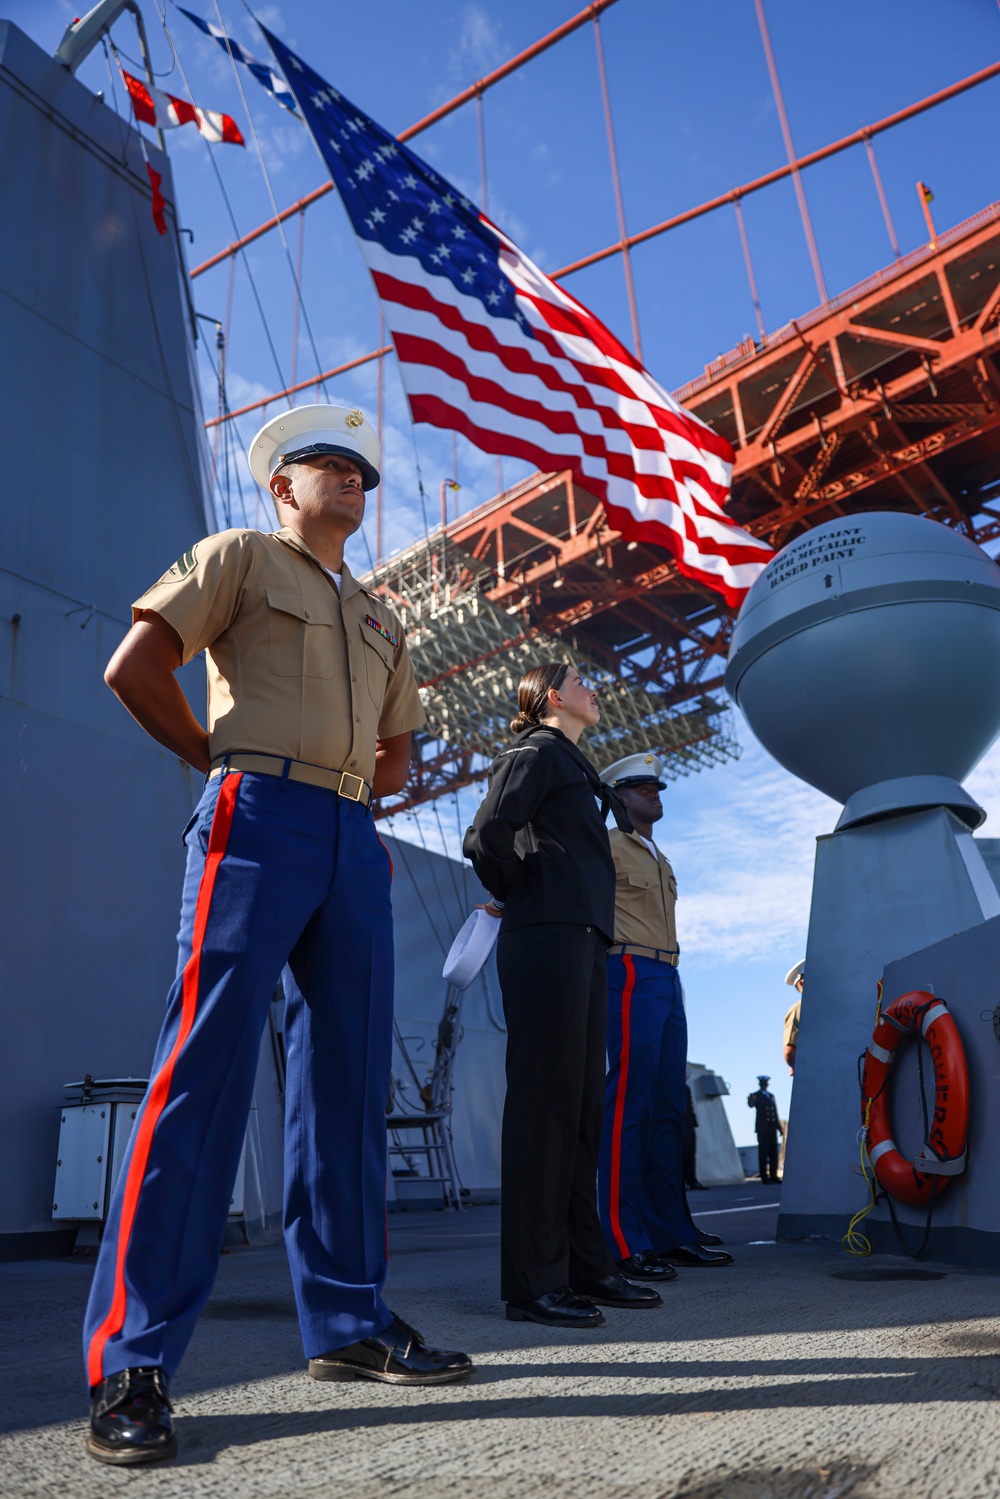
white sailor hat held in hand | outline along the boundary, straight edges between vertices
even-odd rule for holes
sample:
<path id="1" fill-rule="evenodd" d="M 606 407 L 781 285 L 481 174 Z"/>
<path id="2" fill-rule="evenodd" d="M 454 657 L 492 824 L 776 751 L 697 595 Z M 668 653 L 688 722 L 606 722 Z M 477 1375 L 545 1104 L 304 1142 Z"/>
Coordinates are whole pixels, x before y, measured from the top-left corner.
<path id="1" fill-rule="evenodd" d="M 625 757 L 613 763 L 601 772 L 601 780 L 615 790 L 625 787 L 643 784 L 655 783 L 659 791 L 666 789 L 666 782 L 663 778 L 663 761 L 653 753 L 640 754 Z"/>
<path id="2" fill-rule="evenodd" d="M 363 491 L 371 490 L 379 484 L 380 446 L 374 429 L 359 409 L 317 404 L 298 407 L 279 414 L 266 423 L 255 436 L 248 451 L 248 460 L 253 477 L 262 488 L 267 489 L 274 474 L 284 465 L 327 454 L 335 454 L 351 459 L 361 470 Z"/>
<path id="3" fill-rule="evenodd" d="M 446 982 L 461 990 L 469 986 L 484 966 L 499 935 L 501 921 L 482 909 L 475 909 L 459 931 L 446 958 L 442 975 Z"/>

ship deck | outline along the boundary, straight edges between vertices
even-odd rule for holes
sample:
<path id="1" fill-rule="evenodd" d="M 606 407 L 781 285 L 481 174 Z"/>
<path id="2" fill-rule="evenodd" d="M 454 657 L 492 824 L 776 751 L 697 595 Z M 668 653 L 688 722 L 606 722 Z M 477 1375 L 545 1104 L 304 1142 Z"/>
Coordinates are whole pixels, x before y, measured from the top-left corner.
<path id="1" fill-rule="evenodd" d="M 995 1417 L 1000 1384 L 1000 1327 L 996 1276 L 925 1265 L 919 1279 L 869 1278 L 916 1268 L 905 1259 L 854 1260 L 833 1243 L 774 1244 L 778 1190 L 750 1181 L 741 1189 L 713 1189 L 693 1198 L 705 1227 L 722 1231 L 737 1260 L 731 1269 L 682 1271 L 655 1313 L 608 1313 L 605 1328 L 584 1335 L 506 1322 L 497 1298 L 498 1208 L 478 1205 L 463 1214 L 417 1213 L 392 1216 L 389 1302 L 438 1344 L 470 1350 L 478 1368 L 473 1382 L 433 1390 L 403 1390 L 366 1382 L 318 1384 L 305 1377 L 290 1282 L 282 1248 L 243 1249 L 228 1253 L 174 1389 L 181 1458 L 137 1473 L 98 1466 L 83 1453 L 85 1398 L 79 1366 L 79 1327 L 93 1261 L 70 1259 L 0 1265 L 0 1313 L 3 1323 L 0 1459 L 4 1496 L 99 1499 L 140 1486 L 144 1495 L 286 1499 L 328 1494 L 350 1499 L 581 1499 L 926 1499 L 1000 1494 L 1000 1433 Z"/>

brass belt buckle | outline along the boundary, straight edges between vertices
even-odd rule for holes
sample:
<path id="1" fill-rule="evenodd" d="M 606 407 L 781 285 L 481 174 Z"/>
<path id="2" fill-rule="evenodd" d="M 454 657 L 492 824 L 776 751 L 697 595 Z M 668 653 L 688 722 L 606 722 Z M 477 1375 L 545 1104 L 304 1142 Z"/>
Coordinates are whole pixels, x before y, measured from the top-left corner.
<path id="1" fill-rule="evenodd" d="M 360 802 L 365 787 L 365 783 L 362 777 L 350 772 L 341 772 L 341 779 L 337 794 L 353 802 Z M 344 785 L 345 779 L 352 779 L 358 782 L 356 794 L 352 794 L 351 792 L 344 789 Z"/>

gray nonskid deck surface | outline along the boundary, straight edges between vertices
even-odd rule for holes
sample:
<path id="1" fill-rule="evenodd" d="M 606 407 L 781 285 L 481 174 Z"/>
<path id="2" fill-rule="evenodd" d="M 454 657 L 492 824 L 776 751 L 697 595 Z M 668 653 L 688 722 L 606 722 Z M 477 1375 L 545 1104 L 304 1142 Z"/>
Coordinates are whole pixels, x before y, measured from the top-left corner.
<path id="1" fill-rule="evenodd" d="M 695 1201 L 706 1227 L 724 1232 L 738 1259 L 730 1270 L 682 1272 L 655 1313 L 607 1312 L 607 1326 L 592 1334 L 561 1332 L 506 1322 L 497 1298 L 496 1208 L 392 1219 L 391 1303 L 439 1345 L 467 1348 L 479 1368 L 474 1381 L 433 1390 L 406 1390 L 365 1382 L 322 1384 L 306 1379 L 286 1263 L 281 1249 L 238 1251 L 223 1258 L 217 1285 L 175 1386 L 181 1458 L 173 1464 L 132 1472 L 97 1466 L 83 1451 L 86 1405 L 79 1364 L 79 1324 L 92 1266 L 83 1260 L 0 1265 L 3 1324 L 0 1477 L 4 1498 L 100 1499 L 120 1493 L 205 1499 L 223 1496 L 454 1499 L 481 1495 L 504 1499 L 680 1499 L 973 1499 L 1000 1494 L 1000 1282 L 992 1276 L 952 1273 L 939 1280 L 872 1282 L 832 1278 L 832 1272 L 867 1268 L 830 1244 L 774 1245 L 775 1192 L 755 1183 L 740 1191 L 706 1193 Z"/>

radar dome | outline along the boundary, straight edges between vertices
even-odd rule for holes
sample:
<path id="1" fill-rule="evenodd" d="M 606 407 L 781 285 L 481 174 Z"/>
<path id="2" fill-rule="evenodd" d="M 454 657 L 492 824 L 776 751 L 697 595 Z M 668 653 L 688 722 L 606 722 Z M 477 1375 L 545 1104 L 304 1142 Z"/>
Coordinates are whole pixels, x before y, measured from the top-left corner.
<path id="1" fill-rule="evenodd" d="M 948 805 L 974 827 L 985 815 L 959 786 L 1000 732 L 1000 569 L 981 548 L 960 533 L 927 519 L 900 513 L 874 512 L 831 521 L 799 536 L 774 557 L 750 590 L 735 622 L 725 686 L 763 746 L 789 771 L 848 807 L 839 825 L 921 805 Z"/>

